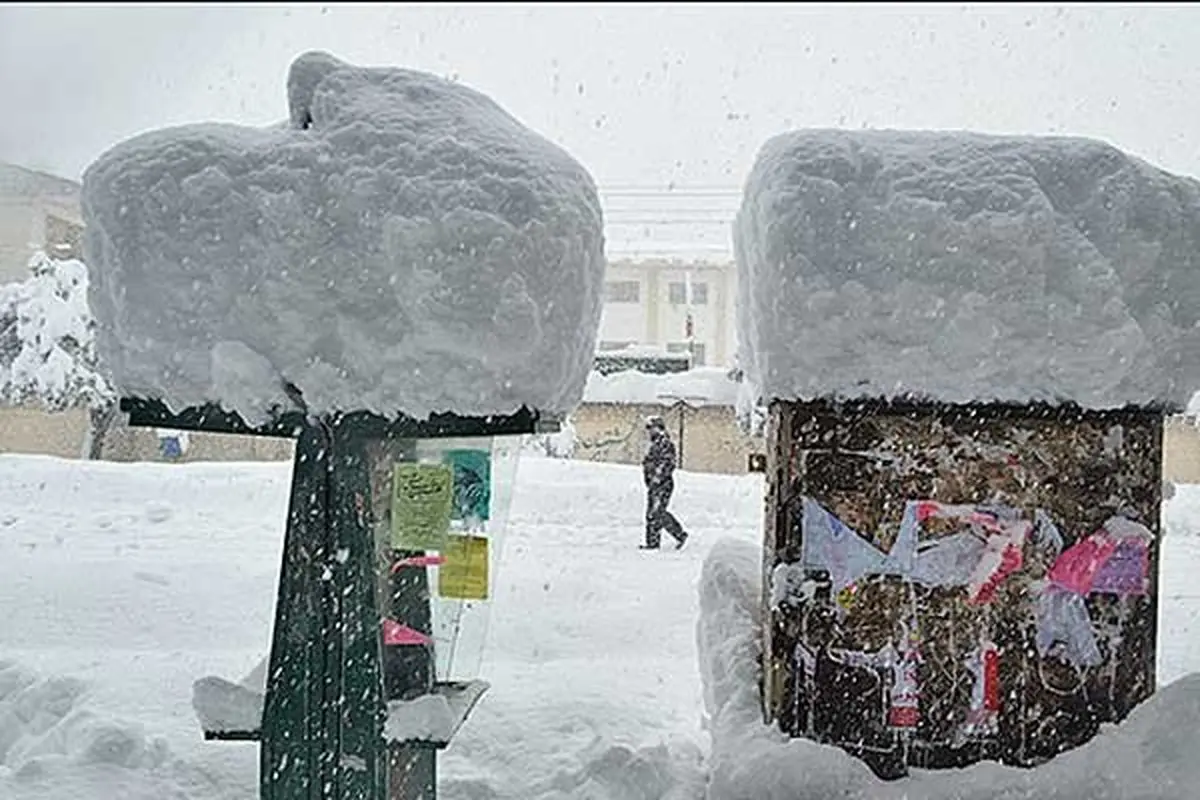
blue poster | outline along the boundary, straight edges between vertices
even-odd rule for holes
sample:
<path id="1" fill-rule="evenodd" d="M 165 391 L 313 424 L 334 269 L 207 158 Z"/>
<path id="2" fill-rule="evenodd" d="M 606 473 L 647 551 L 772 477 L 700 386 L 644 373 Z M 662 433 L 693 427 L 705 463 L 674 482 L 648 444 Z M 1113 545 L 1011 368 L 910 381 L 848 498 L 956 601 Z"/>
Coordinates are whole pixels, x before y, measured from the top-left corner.
<path id="1" fill-rule="evenodd" d="M 487 521 L 490 517 L 491 483 L 491 454 L 488 450 L 470 449 L 447 450 L 444 455 L 444 462 L 450 465 L 453 471 L 453 506 L 452 519 L 463 522 L 478 521 Z"/>

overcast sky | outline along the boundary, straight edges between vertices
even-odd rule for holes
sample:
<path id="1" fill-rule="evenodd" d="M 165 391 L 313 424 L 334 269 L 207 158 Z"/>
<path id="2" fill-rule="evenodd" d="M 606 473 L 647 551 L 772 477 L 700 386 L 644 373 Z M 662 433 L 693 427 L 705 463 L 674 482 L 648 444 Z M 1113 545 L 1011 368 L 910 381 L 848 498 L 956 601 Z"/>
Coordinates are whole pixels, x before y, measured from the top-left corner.
<path id="1" fill-rule="evenodd" d="M 680 185 L 738 187 L 764 139 L 796 127 L 952 128 L 1015 133 L 1063 133 L 1098 137 L 1174 171 L 1200 176 L 1200 7 L 845 5 L 482 5 L 306 6 L 0 6 L 0 158 L 74 178 L 105 148 L 140 131 L 184 122 L 218 120 L 264 125 L 286 117 L 284 80 L 290 60 L 305 50 L 322 49 L 354 64 L 407 66 L 449 76 L 485 92 L 524 122 L 558 142 L 588 167 L 603 187 Z"/>

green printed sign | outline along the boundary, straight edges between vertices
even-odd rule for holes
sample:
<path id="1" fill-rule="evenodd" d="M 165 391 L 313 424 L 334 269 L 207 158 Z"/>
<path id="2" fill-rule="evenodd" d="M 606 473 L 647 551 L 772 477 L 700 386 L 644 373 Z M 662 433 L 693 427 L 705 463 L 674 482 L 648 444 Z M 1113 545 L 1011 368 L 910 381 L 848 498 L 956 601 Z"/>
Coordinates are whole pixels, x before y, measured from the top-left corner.
<path id="1" fill-rule="evenodd" d="M 490 517 L 491 483 L 491 454 L 488 450 L 476 449 L 458 449 L 445 451 L 444 460 L 453 470 L 453 519 L 457 521 L 487 521 Z"/>
<path id="2" fill-rule="evenodd" d="M 391 543 L 393 548 L 408 550 L 441 550 L 449 528 L 453 498 L 453 473 L 449 465 L 418 463 L 395 463 L 391 509 Z"/>

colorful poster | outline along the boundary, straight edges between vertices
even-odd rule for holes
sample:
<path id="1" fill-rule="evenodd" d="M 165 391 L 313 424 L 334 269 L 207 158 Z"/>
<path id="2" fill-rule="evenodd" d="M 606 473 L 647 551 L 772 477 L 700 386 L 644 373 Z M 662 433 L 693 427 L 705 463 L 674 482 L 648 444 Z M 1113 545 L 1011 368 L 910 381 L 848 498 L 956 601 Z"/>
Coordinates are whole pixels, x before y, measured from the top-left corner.
<path id="1" fill-rule="evenodd" d="M 1045 657 L 1052 655 L 1060 656 L 1068 662 L 1080 667 L 1097 666 L 1103 662 L 1083 596 L 1049 582 L 1037 595 L 1036 614 L 1036 634 L 1035 643 L 1040 656 Z"/>
<path id="2" fill-rule="evenodd" d="M 1091 592 L 1110 593 L 1124 596 L 1148 594 L 1149 553 L 1147 541 L 1138 539 L 1127 539 L 1118 543 L 1103 566 L 1098 569 L 1092 581 Z"/>
<path id="3" fill-rule="evenodd" d="M 835 592 L 840 592 L 865 575 L 878 572 L 888 557 L 814 500 L 807 497 L 803 499 L 801 561 L 805 567 L 828 570 Z"/>
<path id="4" fill-rule="evenodd" d="M 445 451 L 444 460 L 453 470 L 453 520 L 467 522 L 475 521 L 484 522 L 490 518 L 491 488 L 491 454 L 488 450 L 474 449 L 457 449 Z"/>
<path id="5" fill-rule="evenodd" d="M 441 597 L 471 600 L 487 600 L 489 591 L 489 562 L 488 541 L 486 537 L 450 535 L 446 537 L 442 554 L 446 560 L 438 569 L 438 591 Z"/>
<path id="6" fill-rule="evenodd" d="M 1083 539 L 1063 552 L 1052 566 L 1048 577 L 1055 584 L 1081 595 L 1097 592 L 1107 592 L 1122 595 L 1140 595 L 1148 592 L 1149 544 L 1153 539 L 1153 533 L 1138 523 L 1118 517 L 1111 517 L 1099 530 Z"/>
<path id="7" fill-rule="evenodd" d="M 395 464 L 391 510 L 391 543 L 393 548 L 405 550 L 441 550 L 449 528 L 452 503 L 452 471 L 448 465 L 408 462 Z"/>

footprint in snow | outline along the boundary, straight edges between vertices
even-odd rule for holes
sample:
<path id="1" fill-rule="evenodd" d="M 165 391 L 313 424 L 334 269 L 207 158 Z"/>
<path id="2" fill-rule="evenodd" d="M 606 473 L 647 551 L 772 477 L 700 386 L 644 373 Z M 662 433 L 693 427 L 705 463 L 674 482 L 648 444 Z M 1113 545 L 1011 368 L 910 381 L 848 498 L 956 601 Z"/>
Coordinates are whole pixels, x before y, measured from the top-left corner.
<path id="1" fill-rule="evenodd" d="M 173 513 L 172 509 L 168 506 L 162 505 L 152 505 L 147 507 L 146 512 L 146 517 L 149 522 L 154 523 L 161 523 L 167 521 L 172 517 Z"/>
<path id="2" fill-rule="evenodd" d="M 163 576 L 153 573 L 138 571 L 134 571 L 133 577 L 140 580 L 162 586 L 170 586 L 170 580 Z"/>

